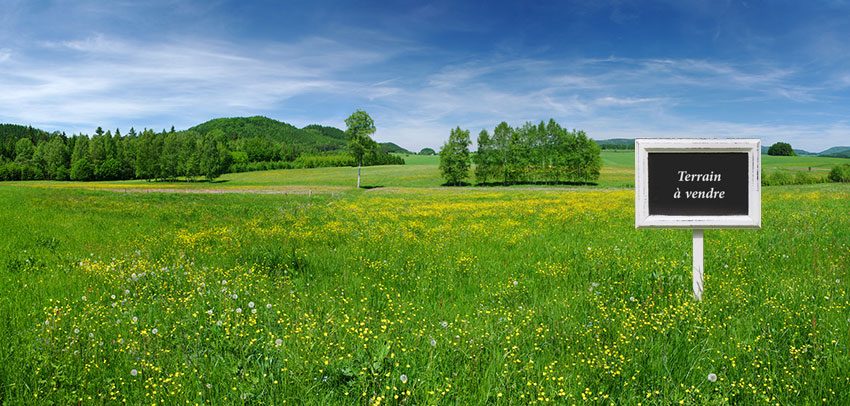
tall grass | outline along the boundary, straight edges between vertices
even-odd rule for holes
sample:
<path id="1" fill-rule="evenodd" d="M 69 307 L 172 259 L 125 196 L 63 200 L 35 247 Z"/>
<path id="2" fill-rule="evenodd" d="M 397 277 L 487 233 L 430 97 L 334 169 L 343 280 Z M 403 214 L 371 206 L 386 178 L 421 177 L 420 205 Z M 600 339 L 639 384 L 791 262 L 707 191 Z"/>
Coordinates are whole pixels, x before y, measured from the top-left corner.
<path id="1" fill-rule="evenodd" d="M 822 403 L 850 403 L 850 329 L 850 230 L 846 215 L 850 189 L 846 184 L 764 188 L 763 230 L 707 230 L 705 301 L 694 303 L 690 291 L 690 232 L 685 230 L 634 230 L 631 191 L 439 190 L 411 189 L 302 196 L 134 194 L 0 186 L 0 204 L 12 209 L 1 211 L 0 284 L 0 403 L 350 403 L 475 404 L 558 403 Z"/>

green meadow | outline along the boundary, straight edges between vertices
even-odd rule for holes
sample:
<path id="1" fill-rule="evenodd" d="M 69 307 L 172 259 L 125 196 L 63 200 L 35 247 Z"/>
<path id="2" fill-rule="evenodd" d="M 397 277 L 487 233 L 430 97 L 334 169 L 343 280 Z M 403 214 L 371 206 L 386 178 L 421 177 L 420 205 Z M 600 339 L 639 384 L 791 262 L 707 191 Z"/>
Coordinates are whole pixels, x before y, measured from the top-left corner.
<path id="1" fill-rule="evenodd" d="M 227 174 L 218 183 L 74 182 L 0 182 L 0 404 L 580 404 L 849 404 L 850 393 L 850 184 L 764 186 L 762 229 L 705 231 L 705 300 L 695 303 L 691 291 L 691 231 L 634 229 L 633 153 L 605 151 L 599 186 L 442 187 L 436 157 L 406 156 L 407 165 L 363 168 L 364 190 L 354 190 L 355 168 L 303 169 Z M 824 173 L 845 159 L 764 157 L 764 170 Z"/>
<path id="2" fill-rule="evenodd" d="M 292 193 L 306 193 L 311 190 L 321 191 L 346 190 L 352 187 L 352 176 L 354 169 L 347 167 L 288 169 L 224 174 L 213 183 L 203 182 L 149 182 L 142 180 L 95 182 L 54 182 L 46 181 L 17 183 L 41 187 L 104 189 L 213 189 L 221 191 L 237 191 L 241 190 Z M 365 188 L 405 188 L 440 187 L 444 182 L 438 167 L 439 156 L 400 155 L 407 164 L 363 167 L 363 180 Z M 797 174 L 806 174 L 824 183 L 830 170 L 835 166 L 848 163 L 850 160 L 843 158 L 813 157 L 779 157 L 762 155 L 763 172 L 767 175 L 782 173 L 793 177 Z M 597 185 L 603 187 L 632 187 L 634 182 L 634 151 L 620 151 L 604 150 L 602 154 L 602 169 Z M 539 185 L 513 185 L 511 189 L 539 188 Z M 493 188 L 488 186 L 483 189 Z"/>

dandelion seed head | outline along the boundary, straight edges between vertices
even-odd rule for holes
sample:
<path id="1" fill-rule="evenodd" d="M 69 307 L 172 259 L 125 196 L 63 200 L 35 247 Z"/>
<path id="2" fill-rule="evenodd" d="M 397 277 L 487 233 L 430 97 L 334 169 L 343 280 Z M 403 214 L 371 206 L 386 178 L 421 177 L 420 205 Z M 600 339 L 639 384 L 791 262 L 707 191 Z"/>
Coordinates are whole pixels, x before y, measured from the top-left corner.
<path id="1" fill-rule="evenodd" d="M 155 335 L 158 334 L 158 330 L 157 328 L 153 328 L 151 331 L 151 333 Z"/>
<path id="2" fill-rule="evenodd" d="M 252 301 L 248 303 L 248 307 L 252 309 L 255 307 L 255 303 Z"/>
<path id="3" fill-rule="evenodd" d="M 283 340 L 279 338 L 275 340 L 275 346 L 279 346 L 278 347 L 282 345 L 283 341 Z"/>
<path id="4" fill-rule="evenodd" d="M 130 374 L 130 375 L 135 377 L 136 375 L 137 377 L 138 373 L 137 369 L 131 369 Z"/>
<path id="5" fill-rule="evenodd" d="M 406 384 L 408 381 L 408 376 L 405 374 L 401 374 L 399 378 L 402 383 L 402 384 Z"/>
<path id="6" fill-rule="evenodd" d="M 242 309 L 240 308 L 236 308 L 235 311 L 236 313 L 240 314 L 242 313 Z"/>
<path id="7" fill-rule="evenodd" d="M 717 380 L 717 375 L 713 373 L 709 373 L 711 374 L 708 374 L 707 379 L 709 382 L 716 382 Z"/>
<path id="8" fill-rule="evenodd" d="M 448 322 L 446 321 L 441 321 L 440 324 L 442 328 L 447 328 L 448 326 Z"/>

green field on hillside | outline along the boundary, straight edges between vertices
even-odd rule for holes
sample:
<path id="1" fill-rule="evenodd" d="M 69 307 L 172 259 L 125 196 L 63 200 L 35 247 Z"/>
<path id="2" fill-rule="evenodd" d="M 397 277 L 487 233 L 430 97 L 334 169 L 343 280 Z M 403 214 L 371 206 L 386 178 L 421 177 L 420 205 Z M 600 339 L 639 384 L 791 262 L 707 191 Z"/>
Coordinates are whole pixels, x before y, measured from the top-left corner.
<path id="1" fill-rule="evenodd" d="M 850 186 L 833 184 L 764 188 L 763 229 L 706 231 L 706 286 L 704 302 L 694 302 L 691 295 L 690 233 L 686 230 L 634 230 L 633 193 L 630 189 L 390 188 L 356 191 L 350 188 L 316 187 L 311 194 L 218 194 L 132 193 L 77 189 L 66 184 L 33 182 L 0 185 L 0 286 L 0 404 L 128 403 L 464 404 L 573 403 L 809 403 L 848 404 L 850 380 L 850 227 L 847 216 Z M 238 185 L 280 185 L 271 173 L 244 174 Z M 318 181 L 343 176 L 326 169 Z"/>

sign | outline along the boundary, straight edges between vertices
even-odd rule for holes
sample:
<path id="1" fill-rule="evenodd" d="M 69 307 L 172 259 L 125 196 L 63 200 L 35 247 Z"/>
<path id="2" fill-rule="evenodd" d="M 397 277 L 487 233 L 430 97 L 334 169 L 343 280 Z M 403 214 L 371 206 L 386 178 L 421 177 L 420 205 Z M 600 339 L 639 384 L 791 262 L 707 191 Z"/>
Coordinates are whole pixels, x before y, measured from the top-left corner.
<path id="1" fill-rule="evenodd" d="M 635 228 L 693 228 L 693 290 L 696 300 L 701 300 L 703 292 L 703 228 L 761 228 L 761 142 L 756 139 L 635 139 Z"/>
<path id="2" fill-rule="evenodd" d="M 636 174 L 635 227 L 690 228 L 761 227 L 760 141 L 749 139 L 637 139 L 635 143 Z"/>

